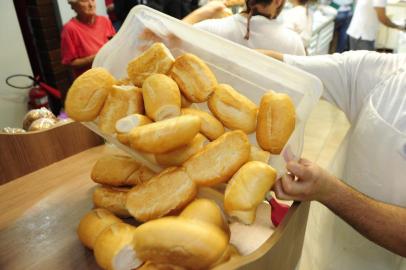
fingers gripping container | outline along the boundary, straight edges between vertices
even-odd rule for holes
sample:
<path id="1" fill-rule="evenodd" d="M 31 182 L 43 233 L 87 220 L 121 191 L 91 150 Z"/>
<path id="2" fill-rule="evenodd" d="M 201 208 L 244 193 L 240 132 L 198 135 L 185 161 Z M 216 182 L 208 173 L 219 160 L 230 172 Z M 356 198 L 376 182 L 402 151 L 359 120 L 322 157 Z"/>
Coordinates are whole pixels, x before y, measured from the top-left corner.
<path id="1" fill-rule="evenodd" d="M 120 30 L 97 54 L 93 64 L 94 67 L 104 67 L 118 79 L 127 77 L 126 71 L 127 63 L 156 41 L 163 42 L 170 50 L 175 57 L 185 53 L 193 53 L 205 61 L 217 77 L 218 82 L 228 84 L 258 105 L 264 93 L 271 90 L 288 94 L 292 99 L 296 107 L 296 125 L 295 129 L 280 155 L 273 155 L 270 160 L 270 164 L 277 170 L 279 175 L 285 172 L 286 159 L 301 157 L 305 123 L 320 97 L 322 92 L 322 85 L 319 79 L 307 73 L 263 55 L 255 51 L 212 34 L 193 27 L 169 16 L 144 6 L 137 6 L 132 9 Z M 157 172 L 162 169 L 145 156 L 119 143 L 114 137 L 101 134 L 94 123 L 86 123 L 87 126 L 95 131 L 130 154 L 139 161 Z M 192 105 L 209 112 L 206 103 L 195 104 Z M 249 137 L 252 144 L 257 145 L 255 133 L 251 133 Z"/>

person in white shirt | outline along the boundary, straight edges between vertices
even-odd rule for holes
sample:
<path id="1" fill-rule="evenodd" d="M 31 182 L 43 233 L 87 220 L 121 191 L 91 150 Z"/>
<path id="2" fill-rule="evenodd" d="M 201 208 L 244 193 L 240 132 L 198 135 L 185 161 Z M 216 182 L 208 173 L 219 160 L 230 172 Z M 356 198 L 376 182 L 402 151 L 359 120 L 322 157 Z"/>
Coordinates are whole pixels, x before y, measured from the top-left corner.
<path id="1" fill-rule="evenodd" d="M 330 6 L 334 7 L 337 11 L 337 15 L 335 19 L 335 28 L 334 30 L 337 37 L 337 42 L 335 52 L 341 53 L 349 50 L 349 44 L 347 32 L 349 26 L 353 15 L 353 10 L 354 0 L 331 0 Z"/>
<path id="2" fill-rule="evenodd" d="M 293 31 L 285 27 L 282 22 L 276 20 L 284 5 L 285 0 L 246 0 L 247 9 L 241 13 L 219 19 L 213 19 L 203 20 L 219 12 L 222 4 L 216 1 L 210 2 L 205 6 L 193 12 L 182 20 L 188 23 L 192 23 L 195 27 L 212 33 L 237 43 L 253 49 L 262 50 L 274 50 L 295 55 L 305 55 L 305 50 L 303 44 L 299 35 Z"/>
<path id="3" fill-rule="evenodd" d="M 379 26 L 379 23 L 381 23 L 388 27 L 397 29 L 404 30 L 404 26 L 400 26 L 394 23 L 387 17 L 386 12 L 386 6 L 387 0 L 358 0 L 355 9 L 353 17 L 347 32 L 350 38 L 350 50 L 375 50 L 375 42 Z"/>
<path id="4" fill-rule="evenodd" d="M 351 51 L 342 54 L 302 57 L 268 52 L 269 55 L 310 73 L 318 77 L 324 85 L 323 98 L 340 108 L 346 115 L 351 125 L 351 129 L 345 141 L 344 146 L 340 148 L 342 160 L 345 164 L 342 177 L 353 190 L 336 182 L 326 195 L 328 199 L 318 199 L 328 207 L 351 224 L 353 228 L 322 207 L 316 211 L 311 210 L 308 226 L 318 227 L 306 236 L 305 246 L 312 247 L 309 255 L 311 264 L 307 269 L 363 269 L 374 270 L 389 269 L 393 270 L 406 269 L 406 260 L 395 254 L 371 242 L 356 232 L 353 227 L 370 239 L 400 255 L 405 256 L 406 223 L 404 210 L 406 203 L 406 54 L 387 54 L 365 51 Z M 311 180 L 315 170 L 306 171 L 312 175 L 304 176 L 290 166 L 293 164 L 287 166 L 304 181 L 293 183 L 288 178 L 281 193 L 281 186 L 277 187 L 277 194 L 287 194 L 290 198 L 299 199 L 311 198 L 312 190 L 319 182 Z M 392 230 L 383 232 L 379 233 L 379 230 Z M 308 169 L 313 165 L 307 164 Z M 338 159 L 333 163 L 339 163 Z M 366 195 L 373 199 L 367 199 Z"/>
<path id="5" fill-rule="evenodd" d="M 288 28 L 294 31 L 299 34 L 305 47 L 307 47 L 312 33 L 312 16 L 309 9 L 308 5 L 310 0 L 289 0 L 293 7 L 282 12 L 282 20 L 284 25 Z"/>

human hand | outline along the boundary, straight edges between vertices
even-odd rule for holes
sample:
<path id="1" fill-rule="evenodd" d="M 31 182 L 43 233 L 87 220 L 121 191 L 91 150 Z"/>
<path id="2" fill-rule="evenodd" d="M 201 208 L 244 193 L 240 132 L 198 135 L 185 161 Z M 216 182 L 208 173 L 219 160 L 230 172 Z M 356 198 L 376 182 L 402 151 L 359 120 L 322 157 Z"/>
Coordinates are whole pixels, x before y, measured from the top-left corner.
<path id="1" fill-rule="evenodd" d="M 287 167 L 289 172 L 277 180 L 273 188 L 277 198 L 284 200 L 306 201 L 315 200 L 322 202 L 326 199 L 334 188 L 334 184 L 338 179 L 331 175 L 316 164 L 306 159 L 300 159 L 299 162 L 295 161 L 288 162 Z"/>

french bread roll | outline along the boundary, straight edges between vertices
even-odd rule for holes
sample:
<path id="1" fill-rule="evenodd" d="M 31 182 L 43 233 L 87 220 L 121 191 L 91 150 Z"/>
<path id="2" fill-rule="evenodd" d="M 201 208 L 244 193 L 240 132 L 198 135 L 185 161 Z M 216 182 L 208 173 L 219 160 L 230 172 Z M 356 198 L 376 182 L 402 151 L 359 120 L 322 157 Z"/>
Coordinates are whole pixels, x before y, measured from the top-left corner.
<path id="1" fill-rule="evenodd" d="M 108 134 L 112 134 L 115 133 L 115 126 L 117 121 L 122 118 L 130 114 L 137 113 L 142 114 L 144 110 L 142 93 L 141 89 L 137 88 L 134 86 L 119 86 L 113 85 L 113 86 L 100 113 L 98 121 L 98 125 L 101 131 Z"/>
<path id="2" fill-rule="evenodd" d="M 119 217 L 126 218 L 131 216 L 125 207 L 126 200 L 127 198 L 127 194 L 129 190 L 128 188 L 113 188 L 105 186 L 100 186 L 95 189 L 93 196 L 93 203 L 96 208 L 103 208 L 108 210 Z"/>
<path id="3" fill-rule="evenodd" d="M 200 151 L 208 140 L 202 135 L 199 132 L 193 139 L 193 140 L 186 145 L 178 148 L 169 152 L 161 154 L 156 154 L 155 157 L 156 160 L 159 165 L 168 166 L 180 166 L 188 159 L 193 155 Z"/>
<path id="4" fill-rule="evenodd" d="M 150 153 L 165 153 L 187 144 L 196 136 L 200 129 L 201 121 L 199 117 L 190 115 L 185 115 L 164 120 L 135 128 L 130 132 L 129 139 L 131 147 L 137 150 Z"/>
<path id="5" fill-rule="evenodd" d="M 167 169 L 143 184 L 133 187 L 127 195 L 126 207 L 132 216 L 139 221 L 143 222 L 158 218 L 168 214 L 173 211 L 181 209 L 192 200 L 193 200 L 197 193 L 197 187 L 193 181 L 189 177 L 183 168 L 172 167 Z"/>
<path id="6" fill-rule="evenodd" d="M 181 98 L 179 89 L 175 81 L 169 77 L 163 74 L 155 74 L 148 77 L 144 82 L 142 88 L 142 92 L 147 116 L 156 121 L 158 121 L 174 117 L 180 115 L 181 102 Z"/>
<path id="7" fill-rule="evenodd" d="M 251 145 L 251 147 L 249 161 L 260 161 L 265 163 L 268 164 L 271 155 L 270 153 L 259 148 L 253 145 Z"/>
<path id="8" fill-rule="evenodd" d="M 118 187 L 121 186 L 134 186 L 147 181 L 155 175 L 153 172 L 146 167 L 141 165 L 136 161 L 130 157 L 126 156 L 118 155 L 106 155 L 98 160 L 95 164 L 92 169 L 91 175 L 91 179 L 95 182 L 100 184 L 114 186 Z"/>
<path id="9" fill-rule="evenodd" d="M 182 115 L 195 115 L 199 117 L 200 117 L 201 121 L 201 130 L 200 128 L 201 133 L 211 140 L 215 140 L 225 132 L 223 124 L 213 116 L 210 114 L 206 112 L 199 110 L 191 108 L 184 108 L 180 111 L 182 111 Z"/>
<path id="10" fill-rule="evenodd" d="M 248 225 L 253 223 L 255 220 L 256 208 L 264 199 L 266 194 L 272 187 L 276 179 L 276 171 L 270 166 L 262 162 L 256 161 L 250 161 L 241 167 L 238 171 L 232 178 L 228 184 L 225 192 L 224 201 L 224 207 L 226 212 L 229 216 L 234 217 L 243 223 Z"/>
<path id="11" fill-rule="evenodd" d="M 235 172 L 248 160 L 250 152 L 250 146 L 247 135 L 243 132 L 239 130 L 227 132 L 214 141 L 208 144 L 199 152 L 186 161 L 183 165 L 191 179 L 196 182 L 199 186 L 213 186 L 220 183 L 228 181 Z"/>
<path id="12" fill-rule="evenodd" d="M 100 233 L 95 242 L 94 247 L 94 255 L 97 263 L 102 269 L 111 270 L 126 270 L 138 268 L 143 262 L 138 258 L 133 246 L 133 239 L 137 228 L 124 223 L 118 223 L 110 226 Z"/>
<path id="13" fill-rule="evenodd" d="M 128 77 L 129 77 L 135 86 L 141 87 L 145 79 L 149 76 L 153 74 L 167 74 L 171 68 L 174 62 L 174 58 L 167 47 L 162 43 L 154 43 L 152 46 L 140 55 L 128 63 L 127 70 Z"/>
<path id="14" fill-rule="evenodd" d="M 211 224 L 195 220 L 192 220 L 180 217 L 166 217 L 145 223 L 138 227 L 135 233 L 134 242 L 135 249 L 139 257 L 143 260 L 151 261 L 155 263 L 172 264 L 184 267 L 188 269 L 206 269 L 221 257 L 228 245 L 228 236 L 219 228 Z"/>
<path id="15" fill-rule="evenodd" d="M 139 114 L 132 114 L 118 120 L 116 123 L 115 127 L 117 134 L 117 139 L 122 143 L 128 145 L 129 143 L 129 134 L 132 129 L 136 127 L 148 124 L 153 122 L 148 118 L 149 117 Z"/>
<path id="16" fill-rule="evenodd" d="M 181 96 L 181 108 L 186 108 L 191 106 L 192 102 L 191 102 L 188 100 L 187 99 L 182 93 Z"/>
<path id="17" fill-rule="evenodd" d="M 258 143 L 261 147 L 261 148 L 274 154 L 279 154 L 288 140 L 295 127 L 295 108 L 292 100 L 287 94 L 269 92 L 263 96 L 261 100 L 258 116 L 258 122 L 256 132 L 256 136 Z"/>
<path id="18" fill-rule="evenodd" d="M 188 270 L 183 267 L 177 266 L 170 264 L 160 264 L 149 261 L 148 261 L 139 268 L 136 269 L 139 270 Z"/>
<path id="19" fill-rule="evenodd" d="M 240 256 L 240 255 L 236 247 L 231 244 L 229 244 L 223 254 L 210 268 L 214 268 L 214 267 L 224 263 L 228 261 L 233 257 Z"/>
<path id="20" fill-rule="evenodd" d="M 74 82 L 68 91 L 65 103 L 65 110 L 69 117 L 77 121 L 92 121 L 98 116 L 102 108 L 111 88 L 115 82 L 115 78 L 104 68 L 92 68 L 79 76 Z"/>
<path id="21" fill-rule="evenodd" d="M 84 245 L 90 249 L 93 249 L 94 245 L 96 239 L 102 231 L 111 225 L 124 222 L 109 211 L 105 209 L 94 209 L 87 213 L 81 220 L 78 227 L 77 232 L 78 236 L 80 240 Z"/>
<path id="22" fill-rule="evenodd" d="M 192 54 L 186 53 L 177 58 L 174 63 L 171 70 L 170 75 L 176 82 L 182 92 L 188 100 L 194 102 L 198 103 L 203 102 L 207 100 L 209 96 L 213 91 L 214 86 L 217 85 L 217 80 L 215 76 L 208 66 L 201 59 L 196 56 Z"/>
<path id="23" fill-rule="evenodd" d="M 256 105 L 250 100 L 233 89 L 230 85 L 224 84 L 219 84 L 214 89 L 214 93 L 210 97 L 207 104 L 210 110 L 224 125 L 226 127 L 233 130 L 238 129 L 242 130 L 248 134 L 254 132 L 256 128 L 256 121 L 258 109 Z"/>
<path id="24" fill-rule="evenodd" d="M 229 238 L 231 234 L 230 229 L 226 219 L 222 211 L 218 205 L 214 201 L 207 199 L 203 198 L 199 198 L 190 203 L 181 213 L 179 216 L 190 219 L 198 220 L 212 224 L 218 227 L 224 231 Z"/>

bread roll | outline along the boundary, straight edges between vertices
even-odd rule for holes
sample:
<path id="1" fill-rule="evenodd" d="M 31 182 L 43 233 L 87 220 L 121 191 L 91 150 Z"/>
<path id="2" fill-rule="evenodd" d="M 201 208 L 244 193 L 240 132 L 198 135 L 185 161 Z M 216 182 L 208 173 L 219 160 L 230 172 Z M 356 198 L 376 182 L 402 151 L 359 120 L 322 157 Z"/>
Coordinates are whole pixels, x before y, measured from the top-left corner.
<path id="1" fill-rule="evenodd" d="M 225 84 L 218 84 L 214 89 L 214 93 L 210 97 L 208 101 L 208 106 L 211 112 L 228 128 L 233 130 L 238 129 L 242 130 L 248 134 L 254 132 L 256 127 L 256 121 L 258 109 L 254 103 L 244 96 L 240 94 L 236 91 L 230 86 Z"/>
<path id="2" fill-rule="evenodd" d="M 196 136 L 200 129 L 201 121 L 199 117 L 190 115 L 185 115 L 153 123 L 135 128 L 130 132 L 129 139 L 131 147 L 140 151 L 152 153 L 164 153 L 170 151 L 187 144 Z"/>
<path id="3" fill-rule="evenodd" d="M 192 102 L 187 99 L 182 93 L 181 96 L 181 108 L 186 108 L 191 106 Z"/>
<path id="4" fill-rule="evenodd" d="M 180 92 L 178 87 L 175 81 L 169 77 L 165 75 L 161 74 L 155 74 L 148 77 L 144 82 L 142 88 L 142 92 L 144 100 L 146 113 L 152 120 L 158 121 L 174 117 L 180 115 L 181 101 Z"/>
<path id="5" fill-rule="evenodd" d="M 183 267 L 177 266 L 170 264 L 160 264 L 149 261 L 148 261 L 139 268 L 136 269 L 139 270 L 188 270 Z"/>
<path id="6" fill-rule="evenodd" d="M 113 84 L 115 83 L 115 79 L 108 71 L 103 68 L 92 68 L 79 76 L 74 82 L 68 91 L 65 103 L 65 110 L 69 117 L 77 121 L 92 121 L 98 116 Z"/>
<path id="7" fill-rule="evenodd" d="M 178 168 L 172 167 L 162 172 L 148 181 L 131 189 L 127 196 L 126 207 L 132 216 L 138 220 L 143 222 L 161 217 L 173 211 L 181 209 L 195 197 L 197 193 L 197 188 L 195 184 L 186 173 L 183 168 Z"/>
<path id="8" fill-rule="evenodd" d="M 214 141 L 208 144 L 199 152 L 186 161 L 183 165 L 191 179 L 201 186 L 211 186 L 228 181 L 235 172 L 248 160 L 250 152 L 250 146 L 247 135 L 243 132 L 238 130 L 237 131 L 227 132 Z"/>
<path id="9" fill-rule="evenodd" d="M 270 153 L 259 148 L 253 145 L 251 145 L 249 161 L 260 161 L 265 163 L 268 164 L 271 155 Z"/>
<path id="10" fill-rule="evenodd" d="M 218 227 L 224 231 L 229 238 L 230 236 L 230 231 L 229 226 L 225 217 L 222 211 L 218 205 L 214 201 L 207 199 L 203 198 L 199 198 L 190 203 L 181 213 L 179 216 L 182 217 L 191 219 L 198 220 L 212 224 Z"/>
<path id="11" fill-rule="evenodd" d="M 201 130 L 200 128 L 201 133 L 211 140 L 215 140 L 225 132 L 223 124 L 213 116 L 210 114 L 206 112 L 199 110 L 191 108 L 186 108 L 182 109 L 182 114 L 185 115 L 195 115 L 199 117 L 200 117 L 201 121 Z"/>
<path id="12" fill-rule="evenodd" d="M 120 85 L 130 86 L 134 86 L 134 85 L 130 78 L 126 77 L 124 78 L 123 78 L 119 80 L 116 81 L 115 85 L 122 86 Z"/>
<path id="13" fill-rule="evenodd" d="M 122 143 L 128 145 L 129 143 L 129 134 L 132 129 L 136 127 L 148 124 L 153 122 L 149 119 L 149 118 L 143 115 L 139 114 L 132 114 L 122 118 L 116 122 L 115 128 L 117 133 L 117 139 Z"/>
<path id="14" fill-rule="evenodd" d="M 94 244 L 96 239 L 102 231 L 108 227 L 113 224 L 119 223 L 123 222 L 109 211 L 105 209 L 94 209 L 87 213 L 81 220 L 78 227 L 77 232 L 79 238 L 82 243 L 88 248 L 93 249 Z"/>
<path id="15" fill-rule="evenodd" d="M 185 161 L 198 152 L 202 149 L 204 145 L 209 140 L 199 133 L 198 133 L 193 140 L 186 145 L 166 153 L 160 154 L 155 154 L 155 158 L 158 164 L 165 166 L 178 166 L 182 165 Z"/>
<path id="16" fill-rule="evenodd" d="M 269 92 L 263 96 L 261 100 L 258 116 L 258 121 L 256 135 L 257 140 L 262 149 L 269 151 L 273 154 L 280 154 L 280 153 L 288 140 L 295 127 L 295 108 L 293 102 L 289 96 L 285 94 Z"/>
<path id="17" fill-rule="evenodd" d="M 129 189 L 125 188 L 112 188 L 105 186 L 100 186 L 95 189 L 93 196 L 93 203 L 96 208 L 103 208 L 108 210 L 118 216 L 124 218 L 126 218 L 131 216 L 125 207 L 127 196 Z"/>
<path id="18" fill-rule="evenodd" d="M 154 43 L 151 47 L 127 64 L 127 74 L 135 86 L 141 87 L 145 79 L 149 76 L 153 74 L 167 74 L 171 67 L 174 62 L 174 58 L 166 46 L 162 43 Z"/>
<path id="19" fill-rule="evenodd" d="M 115 126 L 117 121 L 122 118 L 130 114 L 137 113 L 142 114 L 144 109 L 143 103 L 142 90 L 133 86 L 118 86 L 114 85 L 111 90 L 101 111 L 99 116 L 98 123 L 100 130 L 107 134 L 111 134 L 115 133 Z"/>
<path id="20" fill-rule="evenodd" d="M 224 263 L 228 261 L 233 257 L 240 256 L 240 255 L 236 247 L 231 244 L 229 244 L 223 254 L 210 268 L 214 268 L 214 267 Z"/>
<path id="21" fill-rule="evenodd" d="M 141 259 L 165 264 L 166 263 L 177 265 L 190 269 L 206 269 L 221 257 L 228 244 L 228 237 L 221 229 L 208 223 L 188 219 L 180 217 L 166 217 L 145 223 L 138 227 L 134 239 L 134 244 L 136 252 Z"/>
<path id="22" fill-rule="evenodd" d="M 97 263 L 102 269 L 113 270 L 117 270 L 134 269 L 138 267 L 142 264 L 142 261 L 138 258 L 133 246 L 133 239 L 135 234 L 136 228 L 130 225 L 122 223 L 112 225 L 99 234 L 95 242 L 94 249 L 94 255 Z"/>
<path id="23" fill-rule="evenodd" d="M 228 215 L 236 218 L 245 224 L 252 224 L 255 219 L 256 208 L 264 199 L 266 194 L 272 187 L 276 179 L 276 171 L 270 166 L 262 162 L 256 161 L 250 161 L 241 167 L 238 171 L 232 178 L 228 184 L 225 192 L 224 203 L 225 210 Z"/>
<path id="24" fill-rule="evenodd" d="M 187 99 L 190 101 L 199 103 L 207 100 L 209 96 L 213 91 L 214 86 L 217 85 L 217 80 L 215 76 L 210 69 L 201 59 L 196 56 L 192 54 L 187 53 L 178 57 L 173 65 L 170 75 L 176 82 L 179 86 L 180 89 Z"/>
<path id="25" fill-rule="evenodd" d="M 91 175 L 91 179 L 95 182 L 101 184 L 113 186 L 133 186 L 147 181 L 154 176 L 153 172 L 130 157 L 126 156 L 116 155 L 106 155 L 98 160 L 92 169 Z"/>

